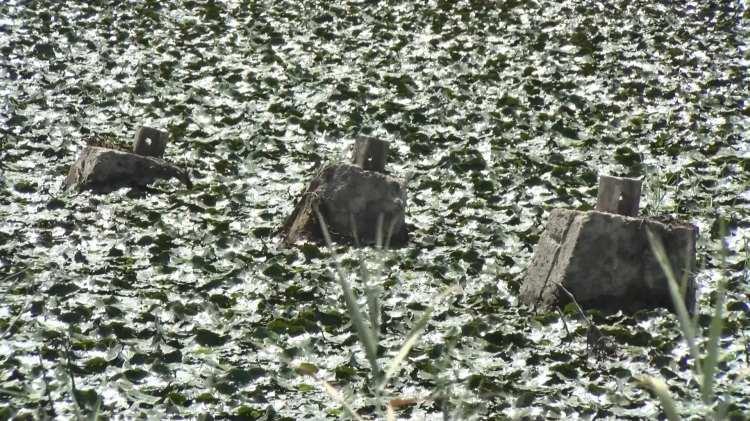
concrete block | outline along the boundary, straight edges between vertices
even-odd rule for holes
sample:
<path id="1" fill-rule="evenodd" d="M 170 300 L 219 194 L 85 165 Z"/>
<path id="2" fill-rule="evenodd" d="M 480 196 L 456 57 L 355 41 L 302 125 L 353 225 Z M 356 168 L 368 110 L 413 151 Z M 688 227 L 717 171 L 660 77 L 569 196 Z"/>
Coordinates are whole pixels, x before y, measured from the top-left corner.
<path id="1" fill-rule="evenodd" d="M 693 274 L 696 266 L 696 243 L 698 232 L 697 227 L 684 223 L 664 223 L 654 220 L 594 211 L 585 212 L 561 209 L 556 209 L 551 212 L 546 228 L 539 241 L 520 292 L 521 302 L 536 308 L 549 309 L 566 304 L 570 300 L 558 285 L 562 285 L 570 291 L 583 308 L 595 308 L 608 312 L 624 311 L 631 312 L 641 309 L 659 307 L 673 308 L 668 288 L 667 280 L 651 249 L 645 229 L 650 229 L 663 243 L 678 280 L 687 279 L 685 302 L 689 312 L 695 311 L 695 297 L 696 291 Z"/>
<path id="2" fill-rule="evenodd" d="M 91 190 L 97 193 L 107 193 L 123 187 L 144 187 L 158 179 L 176 178 L 189 187 L 191 183 L 186 172 L 160 159 L 102 147 L 92 146 L 87 146 L 82 152 L 78 159 L 71 167 L 63 185 L 66 189 Z"/>
<path id="3" fill-rule="evenodd" d="M 379 227 L 382 227 L 383 241 L 388 241 L 391 246 L 403 246 L 408 240 L 408 234 L 405 222 L 406 194 L 405 186 L 396 178 L 378 172 L 365 170 L 357 166 L 346 164 L 335 164 L 322 168 L 311 182 L 280 231 L 286 245 L 291 245 L 301 240 L 323 243 L 323 238 L 315 211 L 316 206 L 320 211 L 330 232 L 337 241 L 366 245 L 376 243 Z"/>
<path id="4" fill-rule="evenodd" d="M 333 164 L 321 168 L 298 199 L 293 212 L 286 220 L 278 232 L 287 247 L 303 240 L 323 244 L 324 240 L 317 214 L 319 210 L 330 234 L 335 241 L 358 245 L 373 245 L 381 238 L 383 246 L 402 247 L 408 242 L 408 230 L 405 223 L 406 195 L 406 184 L 400 180 L 385 174 L 385 166 L 389 142 L 370 137 L 360 136 L 355 141 L 350 164 Z"/>

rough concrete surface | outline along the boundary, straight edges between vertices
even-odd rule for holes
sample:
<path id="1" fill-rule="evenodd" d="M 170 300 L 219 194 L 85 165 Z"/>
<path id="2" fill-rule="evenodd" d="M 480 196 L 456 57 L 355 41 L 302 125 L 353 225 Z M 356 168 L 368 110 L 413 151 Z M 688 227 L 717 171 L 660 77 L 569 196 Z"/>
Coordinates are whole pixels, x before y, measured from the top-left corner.
<path id="1" fill-rule="evenodd" d="M 72 166 L 63 184 L 66 189 L 91 190 L 97 193 L 107 193 L 123 187 L 144 187 L 158 179 L 176 178 L 189 187 L 191 183 L 186 173 L 180 169 L 160 159 L 112 149 L 93 146 L 88 146 L 81 153 L 78 159 Z"/>
<path id="2" fill-rule="evenodd" d="M 405 222 L 406 192 L 402 183 L 397 179 L 378 172 L 365 170 L 357 166 L 346 164 L 335 164 L 323 168 L 314 178 L 297 204 L 293 213 L 287 220 L 281 230 L 287 244 L 292 244 L 301 239 L 319 242 L 323 240 L 314 210 L 317 205 L 330 232 L 339 240 L 354 242 L 355 236 L 360 245 L 373 244 L 376 240 L 379 214 L 383 217 L 384 240 L 390 227 L 391 234 L 390 245 L 401 246 L 409 239 Z"/>
<path id="3" fill-rule="evenodd" d="M 648 228 L 662 240 L 678 280 L 693 272 L 695 267 L 695 244 L 698 232 L 695 226 L 682 223 L 667 224 L 652 220 L 595 211 L 584 212 L 572 210 L 556 209 L 551 212 L 547 226 L 537 246 L 520 292 L 522 302 L 537 308 L 549 309 L 567 303 L 568 299 L 558 285 L 562 285 L 573 294 L 580 305 L 585 308 L 597 308 L 607 312 L 623 311 L 630 312 L 645 308 L 663 307 L 672 308 L 666 277 L 654 255 L 648 241 L 646 230 Z M 688 286 L 685 301 L 689 310 L 694 312 L 695 300 L 695 288 L 693 276 L 688 276 Z"/>

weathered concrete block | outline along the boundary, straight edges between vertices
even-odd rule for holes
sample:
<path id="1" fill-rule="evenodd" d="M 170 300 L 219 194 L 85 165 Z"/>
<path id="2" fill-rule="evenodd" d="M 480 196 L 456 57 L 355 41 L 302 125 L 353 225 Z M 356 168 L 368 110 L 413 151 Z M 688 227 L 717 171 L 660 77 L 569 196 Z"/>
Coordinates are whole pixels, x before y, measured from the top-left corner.
<path id="1" fill-rule="evenodd" d="M 379 225 L 383 230 L 383 240 L 387 241 L 390 232 L 390 246 L 402 246 L 409 240 L 405 220 L 406 194 L 404 185 L 397 179 L 378 172 L 365 170 L 357 166 L 346 164 L 335 164 L 322 168 L 313 179 L 295 207 L 295 211 L 290 216 L 280 230 L 286 244 L 290 245 L 300 240 L 305 240 L 323 243 L 323 238 L 315 212 L 315 206 L 319 209 L 329 230 L 337 241 L 356 242 L 362 245 L 376 243 Z M 382 225 L 377 222 L 382 217 Z"/>
<path id="2" fill-rule="evenodd" d="M 176 178 L 189 187 L 191 183 L 186 172 L 160 159 L 107 148 L 92 146 L 87 146 L 70 169 L 63 185 L 66 189 L 91 190 L 97 193 L 107 193 L 123 187 L 144 187 L 158 179 Z"/>
<path id="3" fill-rule="evenodd" d="M 639 309 L 659 307 L 673 308 L 666 277 L 655 257 L 648 241 L 646 229 L 650 229 L 663 243 L 676 276 L 680 280 L 687 274 L 688 284 L 685 302 L 689 311 L 693 312 L 695 308 L 695 286 L 692 274 L 695 268 L 696 242 L 698 230 L 694 225 L 679 223 L 668 224 L 652 220 L 595 211 L 585 212 L 572 210 L 556 209 L 551 212 L 546 228 L 537 246 L 520 292 L 522 302 L 533 307 L 546 309 L 565 304 L 570 300 L 558 285 L 562 285 L 571 292 L 582 307 L 600 309 L 606 312 L 626 311 L 631 312 Z"/>

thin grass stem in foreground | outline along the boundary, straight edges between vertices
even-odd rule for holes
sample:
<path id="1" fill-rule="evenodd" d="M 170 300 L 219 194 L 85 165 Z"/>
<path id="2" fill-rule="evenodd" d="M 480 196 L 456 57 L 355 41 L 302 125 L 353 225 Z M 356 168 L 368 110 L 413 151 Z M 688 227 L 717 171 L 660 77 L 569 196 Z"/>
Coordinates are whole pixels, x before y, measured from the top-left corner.
<path id="1" fill-rule="evenodd" d="M 342 266 L 334 250 L 333 245 L 327 226 L 318 206 L 313 206 L 320 225 L 322 233 L 326 243 L 332 254 L 339 283 L 342 288 L 344 299 L 347 305 L 348 310 L 359 339 L 364 349 L 375 379 L 380 378 L 380 368 L 377 362 L 377 342 L 375 334 L 365 320 L 365 317 L 358 305 L 356 297 L 349 283 L 344 275 Z"/>
<path id="2" fill-rule="evenodd" d="M 378 387 L 381 391 L 383 389 L 393 376 L 397 373 L 400 366 L 407 356 L 412 348 L 420 337 L 427 325 L 432 315 L 433 307 L 431 306 L 424 311 L 397 354 L 391 361 Z"/>
<path id="3" fill-rule="evenodd" d="M 720 347 L 719 345 L 722 330 L 724 326 L 723 315 L 726 297 L 726 278 L 723 271 L 726 265 L 727 244 L 722 236 L 721 263 L 720 278 L 717 285 L 715 309 L 709 328 L 709 334 L 706 346 L 706 357 L 703 368 L 702 395 L 704 403 L 709 404 L 714 400 L 714 392 L 713 388 L 715 371 L 718 364 Z"/>
<path id="4" fill-rule="evenodd" d="M 667 278 L 668 287 L 683 335 L 688 345 L 690 353 L 694 360 L 694 369 L 697 375 L 701 375 L 702 373 L 700 362 L 701 357 L 696 340 L 696 334 L 695 327 L 685 305 L 673 270 L 672 269 L 668 256 L 661 241 L 650 229 L 646 228 L 647 235 L 651 248 Z"/>

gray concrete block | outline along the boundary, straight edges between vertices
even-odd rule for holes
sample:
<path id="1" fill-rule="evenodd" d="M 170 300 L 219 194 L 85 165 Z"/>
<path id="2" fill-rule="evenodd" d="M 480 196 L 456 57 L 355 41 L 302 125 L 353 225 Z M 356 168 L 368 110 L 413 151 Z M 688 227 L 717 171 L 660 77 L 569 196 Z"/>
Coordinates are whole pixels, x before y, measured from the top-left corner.
<path id="1" fill-rule="evenodd" d="M 403 246 L 408 240 L 407 228 L 405 224 L 406 192 L 405 186 L 397 179 L 379 172 L 366 170 L 358 166 L 346 164 L 335 164 L 322 168 L 313 179 L 295 207 L 294 211 L 280 231 L 286 245 L 290 245 L 302 240 L 312 241 L 322 243 L 323 239 L 315 210 L 316 205 L 321 213 L 329 230 L 338 241 L 363 245 L 374 244 L 377 238 L 379 225 L 382 226 L 384 242 L 390 231 L 390 246 Z M 377 223 L 382 216 L 382 224 Z"/>
<path id="2" fill-rule="evenodd" d="M 88 146 L 81 153 L 78 159 L 71 167 L 63 185 L 65 189 L 91 190 L 97 193 L 107 193 L 123 187 L 144 187 L 158 179 L 176 178 L 190 187 L 191 183 L 186 172 L 160 159 L 102 147 Z"/>
<path id="3" fill-rule="evenodd" d="M 606 312 L 626 311 L 631 312 L 639 309 L 659 307 L 673 308 L 666 278 L 649 245 L 646 231 L 647 227 L 662 240 L 677 278 L 681 280 L 686 274 L 688 286 L 685 301 L 689 311 L 695 311 L 695 287 L 693 274 L 696 263 L 696 242 L 698 231 L 697 227 L 683 223 L 663 223 L 658 221 L 595 211 L 585 212 L 561 209 L 556 209 L 551 212 L 546 228 L 539 241 L 520 292 L 521 302 L 536 308 L 547 309 L 566 304 L 569 299 L 558 285 L 562 285 L 570 291 L 582 307 L 600 309 Z"/>

